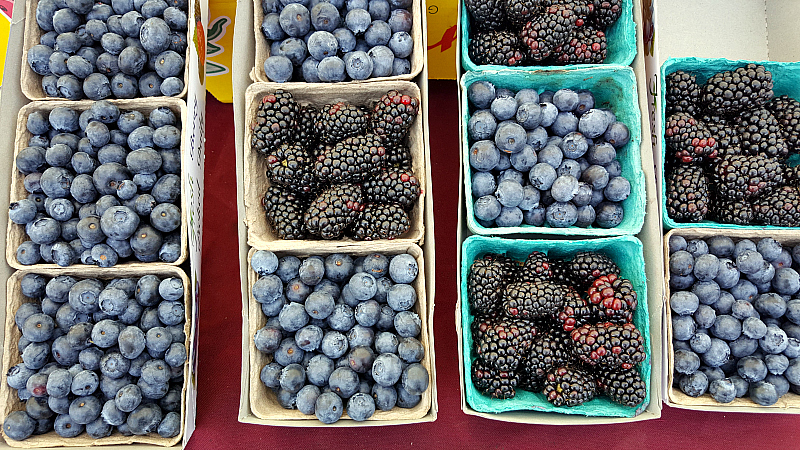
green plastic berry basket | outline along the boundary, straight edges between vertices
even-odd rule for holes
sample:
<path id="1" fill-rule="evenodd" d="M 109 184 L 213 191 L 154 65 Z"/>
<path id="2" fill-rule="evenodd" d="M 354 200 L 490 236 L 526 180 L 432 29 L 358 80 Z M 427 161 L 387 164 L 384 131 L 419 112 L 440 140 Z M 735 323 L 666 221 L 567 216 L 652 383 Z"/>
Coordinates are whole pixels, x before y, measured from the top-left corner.
<path id="1" fill-rule="evenodd" d="M 526 71 L 539 70 L 570 69 L 615 65 L 629 66 L 633 61 L 637 53 L 636 32 L 636 26 L 633 16 L 633 0 L 622 0 L 623 9 L 620 17 L 606 32 L 608 42 L 607 47 L 607 56 L 603 64 L 584 64 L 553 66 L 544 65 L 538 66 L 516 66 L 512 67 L 497 65 L 477 65 L 470 59 L 468 48 L 471 40 L 470 36 L 473 28 L 472 21 L 463 0 L 461 0 L 460 19 L 461 40 L 460 38 L 462 64 L 465 70 L 470 71 L 498 70 L 505 69 Z"/>
<path id="2" fill-rule="evenodd" d="M 666 82 L 666 76 L 680 70 L 696 75 L 698 84 L 704 84 L 708 78 L 721 71 L 732 70 L 750 63 L 754 63 L 762 65 L 773 74 L 773 91 L 775 96 L 786 95 L 796 99 L 800 99 L 800 62 L 751 61 L 747 60 L 732 60 L 721 58 L 709 58 L 683 57 L 681 58 L 669 58 L 662 64 L 660 79 L 661 129 L 665 130 L 666 118 L 665 102 Z M 739 225 L 719 223 L 709 220 L 693 223 L 680 223 L 669 217 L 666 207 L 666 199 L 665 164 L 661 166 L 661 205 L 663 221 L 665 229 L 696 227 L 700 227 L 724 229 L 746 229 L 759 230 L 786 229 L 790 230 L 798 228 L 757 225 Z M 666 141 L 661 136 L 661 160 L 666 162 Z M 797 154 L 787 160 L 790 165 L 797 165 L 800 160 Z"/>
<path id="3" fill-rule="evenodd" d="M 462 244 L 460 276 L 461 295 L 460 304 L 465 386 L 467 403 L 478 412 L 499 413 L 511 411 L 535 411 L 601 417 L 634 417 L 644 411 L 651 399 L 651 347 L 644 257 L 642 243 L 636 237 L 626 236 L 586 240 L 516 240 L 494 237 L 470 236 Z M 613 402 L 603 395 L 576 407 L 556 407 L 547 401 L 544 395 L 517 389 L 515 398 L 505 400 L 493 399 L 481 394 L 471 382 L 471 364 L 475 357 L 473 353 L 471 328 L 473 320 L 467 295 L 467 275 L 474 260 L 488 253 L 503 253 L 518 260 L 524 260 L 531 251 L 539 251 L 555 257 L 568 257 L 580 251 L 596 251 L 605 254 L 617 263 L 621 270 L 621 276 L 630 280 L 636 292 L 639 303 L 634 313 L 633 322 L 643 335 L 646 358 L 637 368 L 646 385 L 646 396 L 642 404 L 630 408 Z"/>
<path id="4" fill-rule="evenodd" d="M 635 75 L 630 67 L 608 66 L 570 70 L 559 70 L 528 72 L 505 70 L 467 73 L 462 76 L 460 84 L 462 98 L 461 107 L 461 149 L 464 174 L 467 226 L 474 234 L 487 235 L 532 234 L 596 237 L 634 235 L 640 232 L 644 223 L 646 199 L 645 179 L 641 161 L 641 114 L 639 108 Z M 467 98 L 467 88 L 476 81 L 488 81 L 500 88 L 507 88 L 515 91 L 525 88 L 536 88 L 539 92 L 564 88 L 585 89 L 591 90 L 596 99 L 595 106 L 599 108 L 610 108 L 616 115 L 618 120 L 628 126 L 630 131 L 630 142 L 622 148 L 617 150 L 617 155 L 622 167 L 622 175 L 631 183 L 631 194 L 622 202 L 625 214 L 622 222 L 615 228 L 602 228 L 594 226 L 583 228 L 575 226 L 560 228 L 524 224 L 516 227 L 484 227 L 474 217 L 474 199 L 471 192 L 471 178 L 472 170 L 469 163 L 470 142 L 467 127 L 471 112 Z"/>

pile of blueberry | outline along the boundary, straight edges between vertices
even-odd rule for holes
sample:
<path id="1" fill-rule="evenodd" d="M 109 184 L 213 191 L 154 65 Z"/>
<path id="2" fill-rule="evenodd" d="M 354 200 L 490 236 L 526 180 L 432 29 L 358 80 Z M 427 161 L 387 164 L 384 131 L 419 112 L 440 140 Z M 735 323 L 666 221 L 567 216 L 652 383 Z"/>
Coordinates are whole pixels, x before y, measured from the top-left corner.
<path id="1" fill-rule="evenodd" d="M 270 55 L 264 62 L 264 70 L 270 80 L 276 82 L 298 81 L 313 82 L 337 82 L 409 74 L 411 70 L 409 58 L 413 50 L 411 0 L 302 0 L 289 2 L 285 0 L 261 0 L 264 14 L 261 30 L 270 48 Z"/>
<path id="2" fill-rule="evenodd" d="M 260 276 L 252 288 L 253 297 L 260 303 L 268 322 L 252 337 L 258 350 L 272 356 L 272 360 L 260 372 L 260 380 L 275 393 L 278 402 L 286 409 L 297 409 L 305 415 L 314 415 L 325 424 L 337 422 L 345 411 L 352 420 L 361 421 L 369 419 L 377 410 L 388 411 L 395 407 L 412 408 L 418 404 L 429 383 L 429 373 L 422 363 L 426 351 L 420 340 L 422 319 L 413 311 L 418 295 L 412 284 L 420 271 L 415 258 L 408 253 L 391 256 L 375 253 L 354 259 L 346 254 L 333 254 L 326 257 L 311 256 L 302 260 L 294 256 L 279 257 L 268 251 L 257 251 L 251 259 L 251 267 Z"/>
<path id="3" fill-rule="evenodd" d="M 726 236 L 716 236 L 706 239 L 687 240 L 679 235 L 672 235 L 669 242 L 670 302 L 674 357 L 674 385 L 687 395 L 695 398 L 708 393 L 716 402 L 729 403 L 740 397 L 747 397 L 758 405 L 771 406 L 789 391 L 800 395 L 800 276 L 797 270 L 800 266 L 800 246 L 784 247 L 776 239 L 764 238 L 756 242 L 746 239 L 735 241 Z"/>
<path id="4" fill-rule="evenodd" d="M 24 404 L 24 409 L 11 412 L 3 421 L 3 432 L 11 439 L 18 440 L 55 431 L 58 436 L 66 438 L 77 437 L 85 431 L 91 438 L 100 439 L 111 435 L 114 429 L 126 436 L 155 433 L 165 438 L 176 437 L 181 431 L 181 401 L 184 369 L 187 358 L 185 325 L 184 287 L 181 278 L 160 278 L 154 275 L 146 275 L 140 278 L 119 278 L 108 281 L 62 275 L 53 278 L 30 273 L 21 277 L 20 288 L 27 301 L 17 308 L 14 319 L 21 334 L 17 345 L 23 362 L 7 369 L 6 381 Z"/>
<path id="5" fill-rule="evenodd" d="M 19 264 L 31 265 L 43 262 L 66 266 L 77 263 L 110 267 L 123 260 L 175 262 L 181 255 L 181 153 L 181 124 L 175 113 L 167 107 L 155 108 L 147 116 L 139 111 L 122 111 L 108 100 L 100 100 L 82 112 L 66 107 L 57 107 L 49 111 L 35 111 L 27 117 L 27 129 L 32 135 L 27 145 L 16 156 L 15 167 L 24 177 L 24 186 L 29 195 L 10 204 L 9 216 L 12 222 L 24 226 L 28 240 L 17 246 L 16 255 Z"/>
<path id="6" fill-rule="evenodd" d="M 27 62 L 35 73 L 42 76 L 42 88 L 47 96 L 79 100 L 83 98 L 98 100 L 110 97 L 123 98 L 179 95 L 184 89 L 183 75 L 187 48 L 188 0 L 117 0 L 102 2 L 87 0 L 39 0 L 36 9 L 36 22 L 43 33 L 38 44 L 27 50 Z"/>
<path id="7" fill-rule="evenodd" d="M 555 92 L 524 89 L 517 92 L 495 86 L 488 81 L 476 81 L 466 89 L 472 112 L 467 127 L 470 145 L 471 186 L 476 220 L 484 227 L 513 227 L 523 225 L 562 227 L 591 227 L 612 228 L 621 224 L 625 213 L 622 203 L 631 193 L 631 184 L 623 175 L 617 152 L 630 141 L 628 126 L 618 121 L 612 110 L 595 108 L 595 98 L 589 90 L 561 89 Z"/>

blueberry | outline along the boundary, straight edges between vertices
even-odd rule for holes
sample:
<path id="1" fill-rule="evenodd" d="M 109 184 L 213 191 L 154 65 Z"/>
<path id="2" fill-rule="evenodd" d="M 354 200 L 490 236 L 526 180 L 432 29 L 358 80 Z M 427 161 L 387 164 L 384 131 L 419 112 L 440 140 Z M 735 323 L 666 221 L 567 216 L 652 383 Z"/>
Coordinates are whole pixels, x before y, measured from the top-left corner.
<path id="1" fill-rule="evenodd" d="M 742 333 L 749 338 L 754 339 L 760 339 L 765 336 L 767 331 L 767 326 L 758 318 L 753 316 L 745 318 L 742 322 Z"/>
<path id="2" fill-rule="evenodd" d="M 696 325 L 692 317 L 693 316 L 684 315 L 686 316 L 673 316 L 672 318 L 673 338 L 679 340 L 689 340 L 695 333 L 696 329 Z"/>
<path id="3" fill-rule="evenodd" d="M 494 220 L 501 214 L 502 206 L 495 196 L 491 195 L 487 195 L 477 199 L 474 204 L 474 213 L 476 218 L 480 220 Z"/>
<path id="4" fill-rule="evenodd" d="M 560 175 L 553 183 L 550 191 L 553 198 L 557 202 L 568 202 L 572 200 L 577 193 L 579 183 L 577 179 L 570 175 Z"/>
<path id="5" fill-rule="evenodd" d="M 36 421 L 32 418 L 24 411 L 12 411 L 5 419 L 3 425 L 3 431 L 11 439 L 19 441 L 25 440 L 33 434 L 36 428 Z"/>
<path id="6" fill-rule="evenodd" d="M 758 381 L 750 385 L 749 392 L 750 399 L 759 405 L 764 406 L 768 406 L 772 405 L 778 401 L 778 394 L 776 388 L 773 384 L 763 381 Z"/>
<path id="7" fill-rule="evenodd" d="M 624 210 L 621 204 L 612 202 L 601 202 L 596 208 L 596 224 L 602 228 L 612 228 L 618 226 L 624 220 Z"/>
<path id="8" fill-rule="evenodd" d="M 776 325 L 768 325 L 766 333 L 759 341 L 759 346 L 765 353 L 776 354 L 783 352 L 788 345 L 786 332 Z"/>
<path id="9" fill-rule="evenodd" d="M 546 220 L 549 226 L 560 228 L 572 226 L 577 222 L 577 208 L 571 203 L 556 202 L 547 207 L 546 212 Z"/>
<path id="10" fill-rule="evenodd" d="M 496 91 L 494 85 L 487 81 L 479 80 L 474 82 L 467 87 L 467 98 L 477 109 L 485 109 L 489 108 L 495 98 Z"/>
<path id="11" fill-rule="evenodd" d="M 170 6 L 163 10 L 163 20 L 167 23 L 171 30 L 186 30 L 188 26 L 188 18 L 186 13 L 180 9 L 173 6 Z"/>
<path id="12" fill-rule="evenodd" d="M 608 119 L 606 115 L 602 110 L 594 109 L 590 109 L 579 118 L 578 125 L 578 130 L 588 138 L 593 139 L 600 137 L 605 133 L 608 127 Z"/>
<path id="13" fill-rule="evenodd" d="M 392 258 L 389 265 L 389 275 L 395 283 L 412 283 L 416 278 L 420 269 L 416 260 L 412 255 L 405 253 L 401 253 Z"/>
<path id="14" fill-rule="evenodd" d="M 620 122 L 613 122 L 608 127 L 604 135 L 604 139 L 615 148 L 619 149 L 625 146 L 630 140 L 630 133 L 628 127 L 624 124 Z"/>
<path id="15" fill-rule="evenodd" d="M 706 352 L 710 349 L 711 345 L 711 339 L 709 335 L 705 333 L 701 333 L 697 332 L 690 340 L 689 343 L 691 348 L 695 353 L 702 354 Z"/>
<path id="16" fill-rule="evenodd" d="M 711 367 L 718 367 L 727 362 L 731 354 L 731 349 L 725 341 L 716 338 L 712 338 L 711 347 L 707 352 L 702 355 L 701 359 L 704 364 Z"/>
<path id="17" fill-rule="evenodd" d="M 342 398 L 333 392 L 323 392 L 316 400 L 314 412 L 317 418 L 324 423 L 329 424 L 337 422 L 341 417 L 344 411 L 344 408 Z"/>

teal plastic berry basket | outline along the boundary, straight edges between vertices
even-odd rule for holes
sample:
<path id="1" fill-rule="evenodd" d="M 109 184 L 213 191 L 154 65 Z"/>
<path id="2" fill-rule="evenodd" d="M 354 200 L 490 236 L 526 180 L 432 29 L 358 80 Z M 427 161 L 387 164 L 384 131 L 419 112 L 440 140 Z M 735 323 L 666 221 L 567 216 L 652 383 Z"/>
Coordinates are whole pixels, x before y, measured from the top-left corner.
<path id="1" fill-rule="evenodd" d="M 719 72 L 736 69 L 749 63 L 754 63 L 762 65 L 773 74 L 773 91 L 775 96 L 785 95 L 800 100 L 800 62 L 782 62 L 766 61 L 732 60 L 721 58 L 707 58 L 686 57 L 682 58 L 671 58 L 662 63 L 660 79 L 661 129 L 665 129 L 666 119 L 665 104 L 666 76 L 680 70 L 696 75 L 698 85 L 702 85 L 712 76 Z M 680 223 L 669 217 L 666 207 L 666 182 L 661 182 L 661 205 L 664 228 L 668 229 L 679 228 L 700 227 L 726 229 L 744 229 L 761 230 L 780 229 L 797 230 L 797 228 L 759 225 L 739 225 L 719 223 L 709 220 L 693 223 Z M 662 161 L 666 161 L 666 142 L 662 135 L 661 139 L 661 151 Z M 796 165 L 800 158 L 796 155 L 788 159 L 789 165 Z M 662 164 L 661 171 L 662 180 L 665 180 L 665 164 Z"/>
<path id="2" fill-rule="evenodd" d="M 461 148 L 465 187 L 466 215 L 468 228 L 475 234 L 486 235 L 531 234 L 545 234 L 567 236 L 604 237 L 608 236 L 635 235 L 641 230 L 644 222 L 646 199 L 645 180 L 641 162 L 641 121 L 635 76 L 631 67 L 607 66 L 585 69 L 526 72 L 505 70 L 467 73 L 462 76 L 460 87 L 462 91 L 461 115 L 462 125 Z M 469 152 L 471 144 L 468 135 L 467 126 L 471 113 L 467 96 L 467 88 L 478 80 L 488 81 L 499 87 L 517 91 L 524 88 L 531 88 L 540 91 L 566 88 L 590 90 L 596 98 L 595 107 L 600 108 L 610 108 L 621 122 L 628 126 L 630 133 L 630 142 L 622 148 L 617 150 L 617 155 L 622 167 L 622 174 L 631 183 L 631 194 L 623 201 L 624 217 L 619 226 L 609 229 L 592 226 L 584 228 L 574 226 L 563 228 L 544 226 L 521 225 L 516 227 L 484 227 L 474 217 L 474 199 L 471 192 L 471 178 L 472 170 L 469 163 Z"/>
<path id="3" fill-rule="evenodd" d="M 464 375 L 467 403 L 476 411 L 488 413 L 499 413 L 511 411 L 535 411 L 601 417 L 633 417 L 644 411 L 651 399 L 651 362 L 650 333 L 644 260 L 642 243 L 636 237 L 626 236 L 588 240 L 516 240 L 493 237 L 471 236 L 462 243 L 460 284 L 461 288 L 461 326 L 463 343 Z M 576 407 L 556 407 L 547 401 L 544 395 L 517 389 L 515 398 L 502 400 L 490 398 L 481 394 L 473 385 L 471 379 L 471 364 L 475 357 L 473 352 L 471 328 L 473 320 L 467 296 L 467 275 L 474 260 L 488 253 L 504 253 L 513 258 L 524 261 L 531 251 L 539 251 L 554 257 L 569 257 L 580 251 L 596 251 L 607 255 L 617 263 L 621 270 L 621 276 L 630 280 L 636 292 L 639 303 L 634 313 L 633 322 L 640 331 L 644 339 L 646 358 L 637 368 L 646 385 L 646 397 L 642 404 L 635 407 L 628 407 L 613 402 L 607 397 L 601 396 Z"/>
<path id="4" fill-rule="evenodd" d="M 461 30 L 461 56 L 463 68 L 467 71 L 499 70 L 503 69 L 529 71 L 536 70 L 571 69 L 603 66 L 604 65 L 616 65 L 629 66 L 633 61 L 637 53 L 636 34 L 636 26 L 633 16 L 633 0 L 623 0 L 622 4 L 623 10 L 619 19 L 606 31 L 607 41 L 607 56 L 603 64 L 585 64 L 554 66 L 550 65 L 534 66 L 516 66 L 512 67 L 496 65 L 477 65 L 470 59 L 468 50 L 473 28 L 472 20 L 463 0 L 461 0 L 461 14 L 460 18 Z"/>

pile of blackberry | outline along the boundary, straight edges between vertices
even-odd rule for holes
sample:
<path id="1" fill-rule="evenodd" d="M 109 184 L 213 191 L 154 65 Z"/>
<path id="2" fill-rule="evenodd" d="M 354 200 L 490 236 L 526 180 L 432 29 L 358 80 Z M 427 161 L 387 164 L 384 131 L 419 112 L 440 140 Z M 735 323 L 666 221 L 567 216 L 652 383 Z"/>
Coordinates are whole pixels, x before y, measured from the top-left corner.
<path id="1" fill-rule="evenodd" d="M 468 51 L 470 59 L 476 64 L 515 66 L 544 65 L 586 64 L 603 63 L 607 55 L 607 30 L 621 17 L 623 0 L 466 0 L 465 4 L 472 22 Z"/>
<path id="2" fill-rule="evenodd" d="M 314 237 L 325 239 L 338 239 L 345 236 L 358 240 L 394 239 L 406 233 L 411 227 L 410 215 L 422 191 L 419 180 L 412 171 L 412 163 L 406 139 L 420 108 L 419 99 L 390 90 L 370 107 L 341 102 L 325 105 L 318 110 L 310 105 L 300 106 L 290 92 L 279 90 L 264 97 L 251 124 L 252 136 L 250 147 L 265 157 L 270 184 L 262 200 L 267 220 L 275 234 L 282 239 L 303 239 Z"/>
<path id="3" fill-rule="evenodd" d="M 796 169 L 787 163 L 789 156 L 797 152 L 800 127 L 800 103 L 785 95 L 774 98 L 772 74 L 765 67 L 755 64 L 747 64 L 734 70 L 721 72 L 712 76 L 703 84 L 696 75 L 679 70 L 667 76 L 665 138 L 666 146 L 665 174 L 666 204 L 668 216 L 677 222 L 699 222 L 706 220 L 741 225 L 800 226 L 800 195 L 798 191 Z"/>
<path id="4" fill-rule="evenodd" d="M 596 396 L 605 395 L 620 404 L 631 407 L 641 404 L 647 396 L 646 385 L 638 370 L 646 358 L 643 337 L 631 320 L 639 300 L 631 282 L 621 277 L 619 267 L 606 255 L 596 252 L 580 252 L 565 260 L 552 258 L 534 250 L 523 263 L 503 255 L 487 254 L 473 261 L 467 276 L 468 299 L 474 320 L 471 329 L 473 340 L 471 374 L 473 384 L 483 395 L 498 399 L 514 398 L 517 388 L 543 394 L 545 399 L 556 406 L 575 406 L 591 400 Z"/>
<path id="5" fill-rule="evenodd" d="M 772 238 L 734 240 L 727 236 L 718 235 L 696 240 L 675 234 L 669 237 L 669 302 L 672 344 L 673 388 L 691 397 L 711 397 L 717 402 L 727 404 L 745 397 L 762 406 L 772 405 L 789 392 L 800 395 L 800 253 L 800 246 L 785 245 Z"/>

